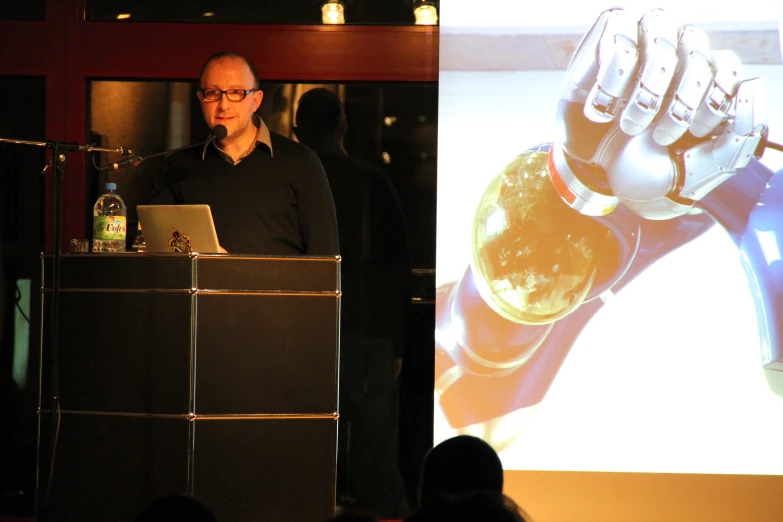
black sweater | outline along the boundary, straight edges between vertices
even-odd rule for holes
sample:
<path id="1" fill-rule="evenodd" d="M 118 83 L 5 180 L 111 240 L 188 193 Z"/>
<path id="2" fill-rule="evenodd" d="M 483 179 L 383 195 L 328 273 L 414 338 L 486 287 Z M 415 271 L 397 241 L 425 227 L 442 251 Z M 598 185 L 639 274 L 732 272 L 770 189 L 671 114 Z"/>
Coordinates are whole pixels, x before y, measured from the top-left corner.
<path id="1" fill-rule="evenodd" d="M 164 186 L 149 200 L 149 204 L 206 204 L 210 206 L 220 244 L 230 253 L 272 255 L 336 255 L 339 251 L 336 216 L 330 187 L 322 166 L 316 154 L 300 144 L 276 134 L 271 134 L 273 155 L 266 146 L 259 143 L 253 152 L 236 165 L 231 164 L 220 156 L 212 145 L 207 148 L 206 157 L 202 160 L 202 148 L 198 147 L 177 153 L 168 158 Z"/>

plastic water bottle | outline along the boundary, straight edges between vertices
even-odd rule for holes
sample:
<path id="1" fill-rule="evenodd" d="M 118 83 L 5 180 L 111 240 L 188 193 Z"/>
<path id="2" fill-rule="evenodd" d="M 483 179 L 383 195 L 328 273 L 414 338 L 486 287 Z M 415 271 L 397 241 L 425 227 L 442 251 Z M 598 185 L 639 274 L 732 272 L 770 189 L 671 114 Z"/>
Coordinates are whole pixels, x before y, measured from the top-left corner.
<path id="1" fill-rule="evenodd" d="M 93 218 L 93 252 L 126 252 L 126 241 L 127 211 L 125 203 L 117 193 L 115 183 L 105 183 L 105 193 L 100 196 L 94 205 Z"/>

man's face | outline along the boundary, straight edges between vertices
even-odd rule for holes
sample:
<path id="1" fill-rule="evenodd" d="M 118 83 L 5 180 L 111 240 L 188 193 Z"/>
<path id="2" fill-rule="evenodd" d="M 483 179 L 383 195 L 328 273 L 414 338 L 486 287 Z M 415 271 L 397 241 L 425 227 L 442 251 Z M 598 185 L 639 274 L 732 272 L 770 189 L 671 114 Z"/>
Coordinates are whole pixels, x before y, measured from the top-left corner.
<path id="1" fill-rule="evenodd" d="M 241 102 L 230 102 L 225 94 L 217 101 L 204 100 L 199 96 L 205 120 L 210 128 L 223 124 L 227 130 L 227 140 L 236 138 L 248 133 L 256 134 L 256 130 L 252 123 L 252 115 L 260 106 L 263 96 L 262 91 L 255 91 L 247 95 Z M 237 89 L 249 90 L 256 87 L 256 80 L 247 64 L 241 59 L 233 57 L 225 57 L 210 62 L 205 69 L 201 79 L 201 88 L 209 88 L 222 90 Z"/>

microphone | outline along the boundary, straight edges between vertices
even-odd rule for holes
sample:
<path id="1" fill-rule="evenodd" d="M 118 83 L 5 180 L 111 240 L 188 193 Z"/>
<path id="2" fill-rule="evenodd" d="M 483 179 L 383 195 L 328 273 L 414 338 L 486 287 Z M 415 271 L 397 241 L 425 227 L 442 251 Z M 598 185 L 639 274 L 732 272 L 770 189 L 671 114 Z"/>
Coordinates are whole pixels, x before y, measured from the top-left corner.
<path id="1" fill-rule="evenodd" d="M 227 129 L 223 124 L 219 124 L 211 129 L 209 141 L 215 140 L 220 141 L 226 138 L 227 134 Z"/>
<path id="2" fill-rule="evenodd" d="M 137 156 L 131 156 L 123 160 L 100 167 L 97 169 L 101 172 L 106 171 L 112 171 L 129 166 L 133 166 L 134 167 L 139 165 L 143 162 L 144 158 Z"/>
<path id="3" fill-rule="evenodd" d="M 98 168 L 98 172 L 113 171 L 126 167 L 138 167 L 144 160 L 160 156 L 167 156 L 178 151 L 200 146 L 206 146 L 213 141 L 219 141 L 225 139 L 227 135 L 227 129 L 224 125 L 220 124 L 212 128 L 206 141 L 188 145 L 163 152 L 150 155 L 146 157 L 136 156 L 130 156 L 120 161 L 103 166 Z"/>

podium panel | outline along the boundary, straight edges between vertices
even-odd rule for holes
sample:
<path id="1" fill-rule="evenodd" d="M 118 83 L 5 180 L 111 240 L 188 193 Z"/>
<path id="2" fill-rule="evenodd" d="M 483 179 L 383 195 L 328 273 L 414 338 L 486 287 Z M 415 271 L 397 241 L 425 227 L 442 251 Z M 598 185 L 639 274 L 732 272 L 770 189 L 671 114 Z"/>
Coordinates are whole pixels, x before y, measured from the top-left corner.
<path id="1" fill-rule="evenodd" d="M 58 329 L 51 333 L 50 314 L 43 313 L 44 338 L 55 335 L 57 351 L 42 343 L 42 381 L 39 447 L 39 506 L 48 498 L 53 520 L 128 520 L 153 499 L 175 493 L 193 493 L 214 509 L 223 522 L 250 520 L 323 520 L 332 515 L 335 499 L 340 291 L 340 258 L 149 254 L 74 254 L 61 257 Z M 47 410 L 57 395 L 61 411 L 51 486 L 48 479 L 54 416 Z M 50 260 L 43 258 L 44 304 L 51 307 Z M 59 368 L 59 383 L 53 384 L 46 369 Z"/>
<path id="2" fill-rule="evenodd" d="M 59 361 L 61 409 L 73 411 L 175 414 L 188 414 L 191 349 L 191 318 L 192 296 L 186 293 L 124 292 L 76 292 L 64 290 L 60 296 Z M 49 396 L 49 381 L 43 378 L 44 396 Z"/>
<path id="3" fill-rule="evenodd" d="M 209 294 L 199 294 L 197 303 L 198 331 L 196 369 L 195 411 L 200 414 L 228 414 L 263 413 L 280 414 L 293 412 L 330 414 L 336 411 L 336 354 L 338 306 L 335 299 L 295 294 Z"/>
<path id="4" fill-rule="evenodd" d="M 175 418 L 71 414 L 63 413 L 61 423 L 51 502 L 55 520 L 93 520 L 128 522 L 155 498 L 190 491 L 214 510 L 220 520 L 237 522 L 280 521 L 323 522 L 333 512 L 335 492 L 332 485 L 335 473 L 336 421 L 327 419 L 279 419 L 189 420 L 185 417 Z M 193 452 L 188 450 L 189 428 L 195 431 Z"/>
<path id="5" fill-rule="evenodd" d="M 132 522 L 135 516 L 155 498 L 188 491 L 188 422 L 186 418 L 143 417 L 73 414 L 62 412 L 49 505 L 53 520 Z M 41 507 L 45 499 L 49 471 L 50 453 L 42 447 L 38 489 L 39 514 L 45 511 Z M 50 441 L 51 427 L 45 411 L 41 424 L 41 440 Z"/>
<path id="6" fill-rule="evenodd" d="M 194 494 L 215 510 L 219 520 L 242 522 L 279 521 L 323 522 L 332 515 L 335 505 L 335 487 L 324 487 L 334 482 L 336 473 L 337 422 L 327 419 L 312 418 L 308 419 L 254 420 L 242 419 L 223 421 L 197 420 L 195 428 Z"/>

